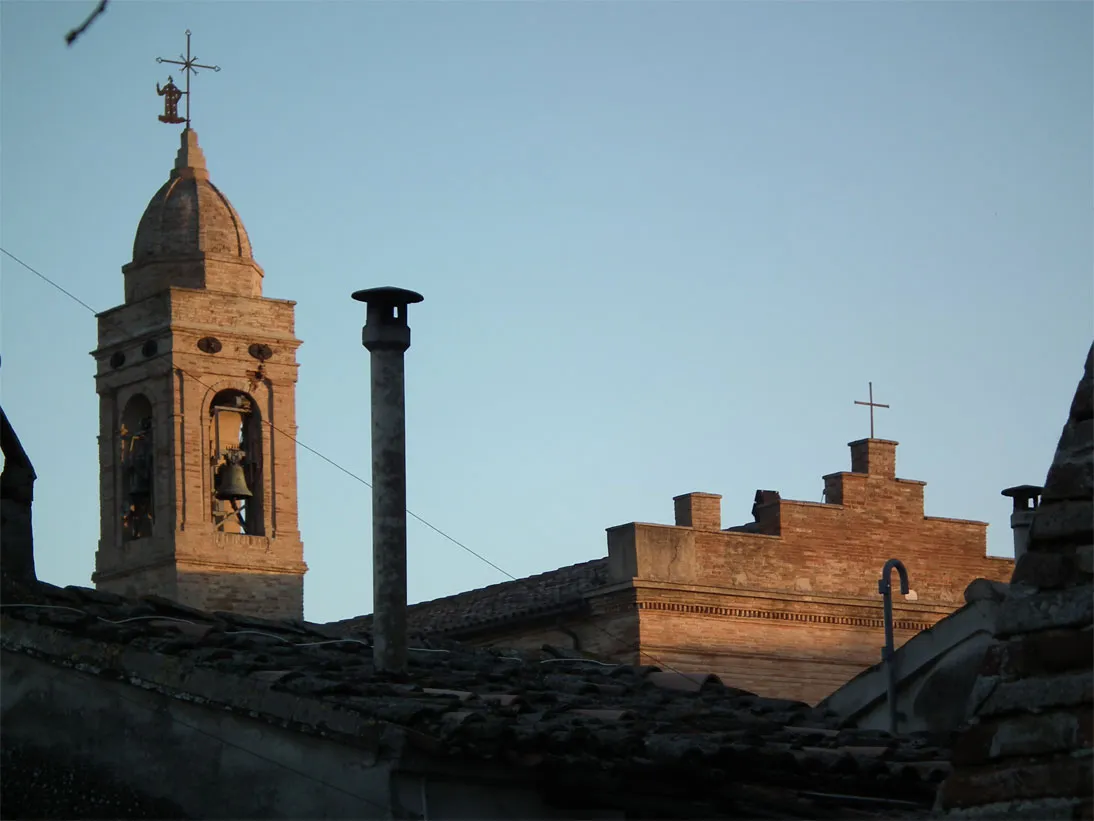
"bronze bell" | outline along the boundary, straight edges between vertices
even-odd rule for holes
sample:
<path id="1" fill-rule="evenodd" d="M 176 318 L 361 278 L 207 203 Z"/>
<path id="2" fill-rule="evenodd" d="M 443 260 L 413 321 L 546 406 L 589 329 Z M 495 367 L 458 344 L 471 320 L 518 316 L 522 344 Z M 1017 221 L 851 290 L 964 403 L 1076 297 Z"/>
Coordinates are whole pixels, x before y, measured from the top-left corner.
<path id="1" fill-rule="evenodd" d="M 248 488 L 242 465 L 235 461 L 228 461 L 222 465 L 217 472 L 216 479 L 216 498 L 225 501 L 249 499 L 253 494 Z"/>

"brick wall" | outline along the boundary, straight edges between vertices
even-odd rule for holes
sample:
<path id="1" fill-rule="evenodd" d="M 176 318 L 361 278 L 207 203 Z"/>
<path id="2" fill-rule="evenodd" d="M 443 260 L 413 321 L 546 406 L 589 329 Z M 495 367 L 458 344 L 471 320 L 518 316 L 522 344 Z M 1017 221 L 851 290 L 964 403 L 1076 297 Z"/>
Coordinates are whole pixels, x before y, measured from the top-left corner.
<path id="1" fill-rule="evenodd" d="M 177 576 L 173 556 L 167 555 L 142 561 L 135 557 L 125 566 L 125 572 L 114 575 L 104 575 L 96 581 L 96 588 L 109 592 L 131 597 L 152 593 L 171 599 L 178 599 Z"/>
<path id="2" fill-rule="evenodd" d="M 605 594 L 599 594 L 588 600 L 588 608 L 583 614 L 545 620 L 537 625 L 528 621 L 516 621 L 483 629 L 476 634 L 458 636 L 462 641 L 479 646 L 537 649 L 546 644 L 602 660 L 628 664 L 657 664 L 650 658 L 639 653 L 639 637 L 635 591 L 628 589 Z"/>
<path id="3" fill-rule="evenodd" d="M 209 612 L 223 611 L 234 612 L 274 619 L 303 619 L 303 575 L 298 573 L 263 573 L 252 570 L 240 572 L 228 572 L 190 571 L 183 566 L 177 574 L 177 600 Z"/>
<path id="4" fill-rule="evenodd" d="M 879 601 L 856 601 L 802 593 L 764 594 L 638 582 L 638 615 L 642 650 L 676 670 L 717 672 L 733 685 L 767 696 L 796 699 L 815 704 L 879 659 L 884 632 Z M 894 609 L 895 638 L 899 645 L 945 616 L 946 608 L 906 602 L 901 598 Z"/>
<path id="5" fill-rule="evenodd" d="M 693 493 L 674 499 L 677 526 L 632 523 L 608 530 L 611 581 L 633 584 L 639 592 L 636 606 L 642 650 L 681 670 L 716 670 L 737 686 L 769 696 L 819 701 L 866 667 L 878 662 L 884 639 L 881 602 L 877 586 L 883 564 L 891 557 L 904 561 L 917 600 L 894 600 L 898 645 L 963 605 L 963 591 L 976 577 L 1008 581 L 1014 561 L 986 556 L 986 523 L 924 516 L 924 483 L 895 477 L 895 441 L 864 440 L 850 444 L 854 471 L 827 475 L 825 504 L 782 499 L 772 492 L 759 493 L 752 524 L 721 531 L 715 517 L 719 496 Z"/>
<path id="6" fill-rule="evenodd" d="M 897 442 L 889 440 L 864 439 L 855 441 L 849 444 L 851 451 L 851 472 L 878 476 L 890 479 L 895 478 Z"/>
<path id="7" fill-rule="evenodd" d="M 920 601 L 959 605 L 965 585 L 979 577 L 1007 582 L 1013 567 L 1013 560 L 986 556 L 985 524 L 905 516 L 893 508 L 852 510 L 836 505 L 820 505 L 782 500 L 779 506 L 781 536 L 727 532 L 701 532 L 688 528 L 633 523 L 609 531 L 609 551 L 615 580 L 622 581 L 632 577 L 722 587 L 826 593 L 835 595 L 876 598 L 881 567 L 888 558 L 900 558 L 905 564 Z"/>
<path id="8" fill-rule="evenodd" d="M 677 525 L 702 530 L 718 531 L 721 527 L 721 495 L 695 492 L 674 497 L 675 521 Z"/>

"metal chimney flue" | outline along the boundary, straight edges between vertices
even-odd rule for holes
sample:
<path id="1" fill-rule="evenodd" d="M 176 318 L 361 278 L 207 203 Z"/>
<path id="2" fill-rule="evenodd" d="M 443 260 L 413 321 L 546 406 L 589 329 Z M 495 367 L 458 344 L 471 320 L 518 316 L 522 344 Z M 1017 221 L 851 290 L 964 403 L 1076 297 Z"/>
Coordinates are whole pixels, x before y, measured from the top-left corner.
<path id="1" fill-rule="evenodd" d="M 404 355 L 410 344 L 411 333 L 408 323 L 408 305 L 424 301 L 421 294 L 392 286 L 355 291 L 351 298 L 366 303 L 366 318 L 361 341 L 370 354 L 373 533 L 373 657 L 377 671 L 404 672 L 407 662 L 407 542 Z"/>
<path id="2" fill-rule="evenodd" d="M 1010 520 L 1013 533 L 1014 551 L 1015 562 L 1027 551 L 1028 547 L 1030 527 L 1035 514 L 1038 509 L 1043 488 L 1038 486 L 1026 485 L 1021 485 L 1004 489 L 1000 494 L 1013 499 L 1013 509 Z"/>

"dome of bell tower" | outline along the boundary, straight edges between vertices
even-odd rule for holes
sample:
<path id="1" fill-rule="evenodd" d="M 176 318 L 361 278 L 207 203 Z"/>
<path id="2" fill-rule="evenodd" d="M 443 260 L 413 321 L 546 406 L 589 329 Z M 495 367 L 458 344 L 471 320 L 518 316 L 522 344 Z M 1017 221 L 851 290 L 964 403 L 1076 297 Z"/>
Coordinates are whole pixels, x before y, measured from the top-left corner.
<path id="1" fill-rule="evenodd" d="M 186 127 L 181 134 L 181 146 L 169 177 L 152 198 L 141 217 L 134 240 L 132 261 L 124 267 L 126 302 L 139 300 L 170 287 L 197 288 L 257 297 L 261 295 L 262 270 L 253 259 L 249 237 L 238 213 L 224 194 L 212 183 L 195 130 Z"/>

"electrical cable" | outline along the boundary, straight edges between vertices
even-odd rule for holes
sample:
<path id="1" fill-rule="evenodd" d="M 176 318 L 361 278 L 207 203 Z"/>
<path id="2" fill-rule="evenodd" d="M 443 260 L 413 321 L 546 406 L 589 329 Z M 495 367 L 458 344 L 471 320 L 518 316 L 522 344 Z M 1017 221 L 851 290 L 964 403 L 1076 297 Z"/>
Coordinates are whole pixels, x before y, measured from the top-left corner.
<path id="1" fill-rule="evenodd" d="M 514 582 L 518 583 L 535 592 L 536 588 L 524 579 L 518 578 L 487 558 L 407 508 L 407 514 L 455 545 L 499 572 Z M 325 461 L 345 474 L 371 489 L 373 485 L 361 477 L 267 420 L 263 418 L 262 422 L 294 443 Z M 101 319 L 95 309 L 48 277 L 1 246 L 0 252 Z M 630 644 L 591 620 L 588 624 L 621 646 L 634 650 L 649 659 L 655 664 L 676 673 L 681 674 L 678 670 L 642 649 L 639 642 Z M 215 390 L 193 374 L 175 364 L 174 369 L 209 390 Z"/>

